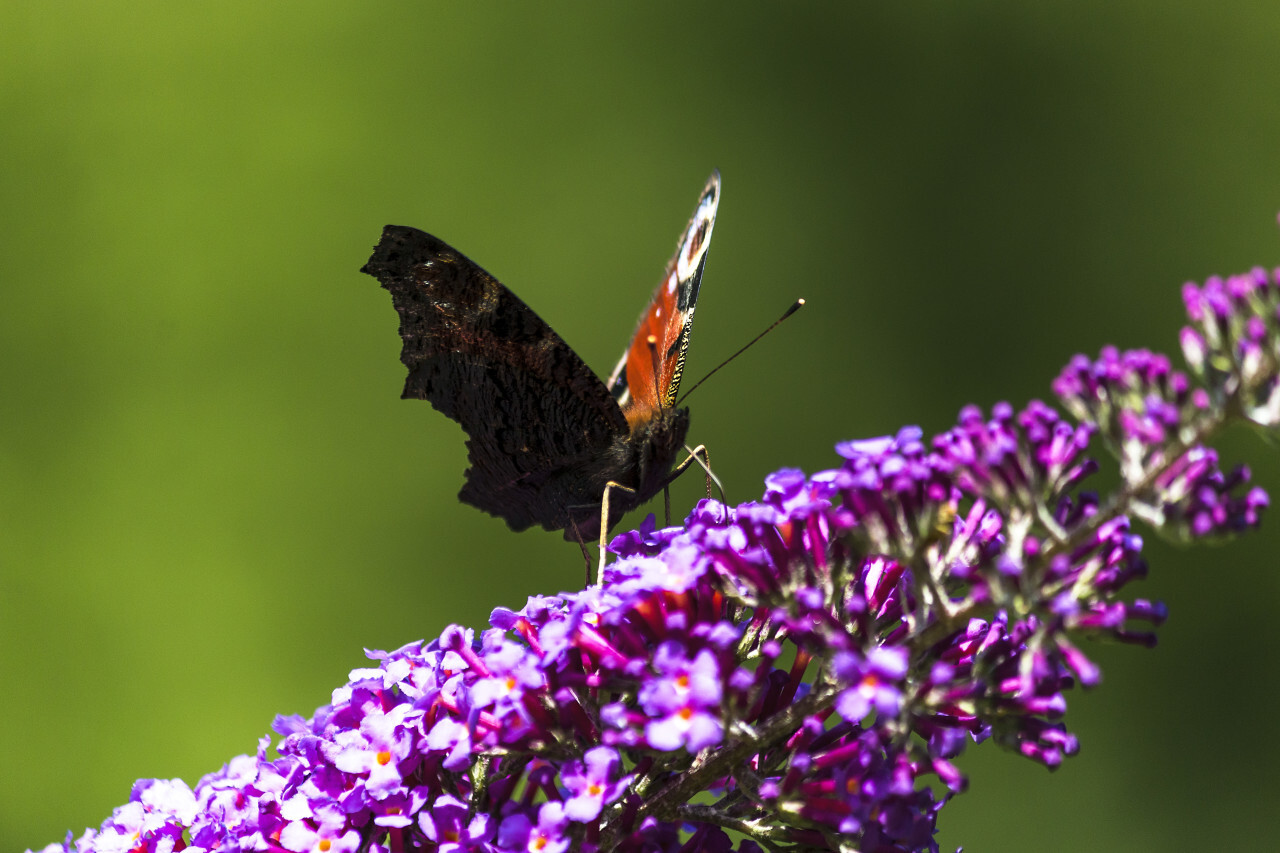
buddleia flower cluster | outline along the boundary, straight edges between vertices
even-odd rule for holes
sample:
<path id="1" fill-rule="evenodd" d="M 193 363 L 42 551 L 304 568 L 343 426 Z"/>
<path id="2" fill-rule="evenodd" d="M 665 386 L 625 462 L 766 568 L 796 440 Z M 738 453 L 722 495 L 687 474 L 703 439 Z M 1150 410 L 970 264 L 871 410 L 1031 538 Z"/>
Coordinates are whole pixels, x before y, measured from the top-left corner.
<path id="1" fill-rule="evenodd" d="M 1230 420 L 1246 420 L 1271 433 L 1280 425 L 1280 278 L 1258 270 L 1185 288 L 1189 324 L 1180 337 L 1189 372 L 1180 372 L 1160 353 L 1106 349 L 1097 358 L 1075 357 L 1052 385 L 1063 409 L 1042 402 L 963 409 L 954 428 L 928 439 L 914 426 L 887 437 L 841 443 L 838 466 L 809 475 L 787 468 L 768 477 L 761 500 L 736 506 L 703 500 L 680 527 L 657 530 L 651 521 L 615 539 L 604 583 L 575 593 L 533 598 L 520 611 L 498 608 L 483 632 L 450 625 L 436 639 L 378 653 L 309 718 L 278 717 L 274 757 L 270 740 L 190 787 L 178 780 L 145 780 L 100 828 L 48 848 L 81 851 L 293 851 L 299 853 L 518 851 L 932 851 L 939 812 L 967 786 L 955 760 L 969 746 L 990 741 L 1052 769 L 1078 750 L 1065 719 L 1068 691 L 1100 680 L 1081 641 L 1102 637 L 1150 647 L 1166 609 L 1127 592 L 1147 571 L 1135 520 L 1178 540 L 1224 539 L 1256 526 L 1268 500 L 1242 467 L 1224 471 L 1207 440 Z M 1119 486 L 1104 495 L 1090 489 L 1099 447 L 1118 462 Z"/>

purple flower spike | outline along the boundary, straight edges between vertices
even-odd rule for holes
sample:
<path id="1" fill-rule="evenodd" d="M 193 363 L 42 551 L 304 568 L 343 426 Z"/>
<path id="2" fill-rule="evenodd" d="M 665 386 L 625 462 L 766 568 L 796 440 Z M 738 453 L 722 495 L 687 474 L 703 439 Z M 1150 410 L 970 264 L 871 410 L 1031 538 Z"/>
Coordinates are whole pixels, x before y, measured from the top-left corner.
<path id="1" fill-rule="evenodd" d="M 1190 283 L 1183 288 L 1183 299 L 1191 325 L 1183 330 L 1181 337 L 1183 352 L 1194 375 L 1207 385 L 1207 396 L 1223 407 L 1235 406 L 1253 423 L 1270 430 L 1280 427 L 1280 380 L 1275 366 L 1280 356 L 1280 280 L 1277 272 L 1256 268 L 1251 272 L 1226 278 L 1212 277 L 1201 286 Z"/>
<path id="2" fill-rule="evenodd" d="M 1260 269 L 1183 288 L 1189 323 L 1179 339 L 1191 373 L 1181 373 L 1159 352 L 1104 348 L 1097 358 L 1073 357 L 1052 385 L 1067 413 L 1040 402 L 963 408 L 952 428 L 928 440 L 919 428 L 837 445 L 838 467 L 810 476 L 788 467 L 767 477 L 761 500 L 733 506 L 702 500 L 681 526 L 658 530 L 652 517 L 613 540 L 603 587 L 531 599 L 520 610 L 498 607 L 484 632 L 449 625 L 437 639 L 373 653 L 311 718 L 278 717 L 275 758 L 268 739 L 190 788 L 178 780 L 144 780 L 100 828 L 45 851 L 348 853 L 583 851 L 935 850 L 940 810 L 968 787 L 955 762 L 970 744 L 993 743 L 1051 769 L 1080 749 L 1066 722 L 1071 690 L 1099 686 L 1103 674 L 1084 649 L 1096 637 L 1149 648 L 1168 613 L 1161 603 L 1129 598 L 1130 583 L 1147 575 L 1142 524 L 1164 536 L 1189 541 L 1232 538 L 1257 526 L 1269 500 L 1244 465 L 1224 470 L 1208 440 L 1233 419 L 1280 430 L 1280 279 Z M 1083 488 L 1100 466 L 1099 449 L 1114 456 L 1119 483 L 1109 495 Z"/>

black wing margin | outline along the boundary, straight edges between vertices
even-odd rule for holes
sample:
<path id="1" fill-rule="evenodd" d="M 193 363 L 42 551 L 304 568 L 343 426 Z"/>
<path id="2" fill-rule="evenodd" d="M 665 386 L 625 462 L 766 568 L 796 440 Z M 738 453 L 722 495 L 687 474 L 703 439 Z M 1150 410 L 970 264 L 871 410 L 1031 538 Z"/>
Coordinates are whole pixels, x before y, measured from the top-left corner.
<path id="1" fill-rule="evenodd" d="M 506 520 L 513 529 L 522 530 L 535 523 L 556 530 L 568 524 L 567 507 L 582 500 L 573 487 L 575 477 L 562 475 L 589 463 L 629 429 L 626 420 L 606 386 L 562 339 L 518 297 L 468 258 L 432 235 L 409 227 L 388 225 L 363 272 L 375 277 L 391 294 L 400 319 L 401 359 L 409 370 L 402 397 L 425 399 L 467 431 L 470 466 L 460 499 Z"/>

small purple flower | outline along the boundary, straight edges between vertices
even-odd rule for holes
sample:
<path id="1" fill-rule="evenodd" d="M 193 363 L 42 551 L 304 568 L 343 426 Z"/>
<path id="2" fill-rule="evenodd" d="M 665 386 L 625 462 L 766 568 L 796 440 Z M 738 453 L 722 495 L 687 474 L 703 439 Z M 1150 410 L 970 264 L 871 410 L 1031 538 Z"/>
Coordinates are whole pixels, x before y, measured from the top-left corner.
<path id="1" fill-rule="evenodd" d="M 400 789 L 403 784 L 400 764 L 411 755 L 415 737 L 414 727 L 421 713 L 406 704 L 399 704 L 386 713 L 371 713 L 361 721 L 359 729 L 341 732 L 323 747 L 328 758 L 336 768 L 346 773 L 366 776 L 364 786 L 376 799 Z"/>
<path id="2" fill-rule="evenodd" d="M 625 791 L 632 777 L 619 777 L 620 759 L 616 750 L 602 745 L 587 751 L 581 764 L 571 764 L 562 775 L 562 781 L 569 794 L 564 803 L 564 814 L 570 821 L 585 822 L 595 821 L 603 807 L 617 801 Z"/>
<path id="3" fill-rule="evenodd" d="M 469 764 L 472 752 L 471 730 L 465 723 L 446 717 L 441 717 L 427 734 L 426 745 L 429 749 L 444 753 L 443 766 L 450 769 L 461 769 Z"/>
<path id="4" fill-rule="evenodd" d="M 470 689 L 470 699 L 475 708 L 490 709 L 500 717 L 510 714 L 523 715 L 523 697 L 526 690 L 535 690 L 545 685 L 545 680 L 538 666 L 538 657 L 530 652 L 525 646 L 503 639 L 498 631 L 500 639 L 482 657 L 488 674 L 475 682 Z M 509 725 L 515 723 L 508 718 Z"/>
<path id="5" fill-rule="evenodd" d="M 854 723 L 860 723 L 873 708 L 886 717 L 896 716 L 901 706 L 903 695 L 899 685 L 906 674 L 908 663 L 907 650 L 898 648 L 878 647 L 871 650 L 864 656 L 852 651 L 837 652 L 832 663 L 833 673 L 839 684 L 849 685 L 840 693 L 835 705 L 837 712 L 845 719 Z"/>
<path id="6" fill-rule="evenodd" d="M 330 808 L 326 810 L 320 820 L 295 820 L 286 824 L 280 833 L 280 843 L 283 848 L 298 853 L 353 853 L 360 848 L 360 834 L 346 822 L 346 816 Z"/>
<path id="7" fill-rule="evenodd" d="M 653 658 L 656 674 L 641 686 L 638 697 L 641 706 L 652 719 L 646 727 L 646 737 L 650 745 L 657 749 L 667 751 L 683 746 L 693 753 L 719 742 L 722 733 L 718 714 L 722 693 L 719 665 L 714 654 L 705 648 L 690 661 L 680 643 L 668 642 L 658 647 Z"/>
<path id="8" fill-rule="evenodd" d="M 526 814 L 519 812 L 505 818 L 499 828 L 497 837 L 498 849 L 526 851 L 530 853 L 563 853 L 570 848 L 571 839 L 564 834 L 569 822 L 561 802 L 551 801 L 543 804 L 538 811 L 538 820 L 535 825 Z"/>
<path id="9" fill-rule="evenodd" d="M 439 853 L 462 853 L 466 851 L 482 849 L 482 845 L 492 840 L 492 818 L 486 814 L 470 816 L 468 807 L 461 799 L 449 794 L 441 794 L 430 806 L 429 811 L 420 812 L 419 824 L 426 838 L 438 846 Z"/>

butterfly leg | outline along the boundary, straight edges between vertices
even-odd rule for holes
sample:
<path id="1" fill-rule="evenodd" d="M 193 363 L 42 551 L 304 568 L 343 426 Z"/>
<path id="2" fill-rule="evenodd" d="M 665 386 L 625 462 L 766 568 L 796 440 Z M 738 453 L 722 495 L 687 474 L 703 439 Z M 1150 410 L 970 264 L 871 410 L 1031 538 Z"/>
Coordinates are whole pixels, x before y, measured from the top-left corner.
<path id="1" fill-rule="evenodd" d="M 688 451 L 691 459 L 697 459 L 698 452 L 701 451 L 703 460 L 699 460 L 699 464 L 703 467 L 706 474 L 706 493 L 707 499 L 712 499 L 712 484 L 714 479 L 716 485 L 719 489 L 722 501 L 725 497 L 723 488 L 718 479 L 714 478 L 709 457 L 709 450 L 703 445 L 699 445 L 698 447 Z"/>
<path id="2" fill-rule="evenodd" d="M 714 483 L 720 494 L 720 500 L 725 501 L 725 493 L 721 483 L 710 467 L 709 453 L 705 445 L 700 445 L 695 448 L 684 447 L 690 455 L 678 464 L 664 482 L 664 487 L 675 479 L 696 461 L 706 474 L 707 497 L 712 498 L 712 484 Z"/>
<path id="3" fill-rule="evenodd" d="M 585 574 L 584 583 L 590 584 L 590 579 L 591 559 L 583 537 L 572 515 L 566 514 L 568 526 L 571 526 L 574 532 L 574 537 L 579 545 L 584 558 L 585 568 Z"/>
<path id="4" fill-rule="evenodd" d="M 609 515 L 610 495 L 611 490 L 616 489 L 635 495 L 635 490 L 622 484 L 610 480 L 605 486 L 602 498 L 599 540 L 599 560 L 597 576 L 597 586 L 603 586 L 603 572 L 605 565 Z"/>
<path id="5" fill-rule="evenodd" d="M 725 497 L 723 487 L 710 468 L 709 452 L 704 444 L 690 450 L 686 444 L 685 448 L 689 455 L 686 459 L 676 466 L 664 482 L 663 487 L 665 515 L 665 524 L 669 527 L 671 522 L 669 484 L 695 461 L 703 468 L 706 474 L 706 495 L 708 499 L 712 499 L 712 486 L 713 480 L 719 491 L 723 503 Z"/>
<path id="6" fill-rule="evenodd" d="M 709 452 L 704 445 L 700 445 L 696 448 L 684 447 L 690 455 L 673 469 L 672 473 L 665 480 L 663 486 L 665 517 L 665 525 L 669 527 L 671 522 L 669 484 L 695 461 L 703 468 L 707 475 L 706 484 L 706 495 L 709 500 L 712 496 L 712 486 L 713 480 L 719 489 L 722 501 L 725 497 L 723 487 L 710 469 Z"/>

